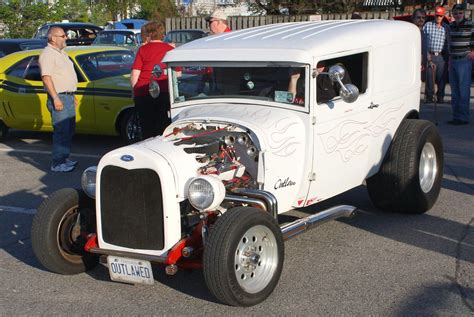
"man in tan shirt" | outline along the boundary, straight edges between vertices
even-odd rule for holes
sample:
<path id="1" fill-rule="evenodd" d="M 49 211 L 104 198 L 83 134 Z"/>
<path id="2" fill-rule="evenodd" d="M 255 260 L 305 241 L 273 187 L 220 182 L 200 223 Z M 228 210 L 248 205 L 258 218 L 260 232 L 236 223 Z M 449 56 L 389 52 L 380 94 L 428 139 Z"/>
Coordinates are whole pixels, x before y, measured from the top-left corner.
<path id="1" fill-rule="evenodd" d="M 75 123 L 77 101 L 74 94 L 77 88 L 77 77 L 73 63 L 64 50 L 67 36 L 62 28 L 58 27 L 51 27 L 48 32 L 48 44 L 39 57 L 39 62 L 43 83 L 48 95 L 47 105 L 52 117 L 53 131 L 53 145 L 51 171 L 56 172 L 68 172 L 73 170 L 78 162 L 69 159 L 72 140 L 75 130 Z"/>

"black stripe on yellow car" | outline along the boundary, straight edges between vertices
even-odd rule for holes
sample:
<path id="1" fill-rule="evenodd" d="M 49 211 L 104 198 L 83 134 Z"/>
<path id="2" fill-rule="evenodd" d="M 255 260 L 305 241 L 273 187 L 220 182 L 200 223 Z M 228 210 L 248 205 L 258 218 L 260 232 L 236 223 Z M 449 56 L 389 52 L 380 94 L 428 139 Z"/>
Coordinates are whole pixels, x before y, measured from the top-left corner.
<path id="1" fill-rule="evenodd" d="M 102 88 L 79 88 L 76 92 L 77 95 L 84 95 L 117 97 L 130 98 L 133 96 L 131 90 L 125 90 Z M 8 81 L 4 80 L 6 81 L 0 82 L 0 88 L 5 90 L 17 93 L 23 93 L 27 94 L 31 93 L 36 94 L 42 94 L 46 93 L 43 86 L 39 86 L 23 85 Z"/>

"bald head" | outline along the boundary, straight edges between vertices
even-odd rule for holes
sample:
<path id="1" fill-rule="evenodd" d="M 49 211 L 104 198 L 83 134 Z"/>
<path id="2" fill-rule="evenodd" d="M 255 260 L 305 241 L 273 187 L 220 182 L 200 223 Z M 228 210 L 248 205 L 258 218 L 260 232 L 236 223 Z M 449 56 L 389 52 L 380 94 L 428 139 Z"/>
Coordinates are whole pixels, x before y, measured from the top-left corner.
<path id="1" fill-rule="evenodd" d="M 54 26 L 56 27 L 51 27 L 48 31 L 47 35 L 48 39 L 48 43 L 60 49 L 62 49 L 66 47 L 66 43 L 67 35 L 66 35 L 64 30 L 60 27 Z"/>

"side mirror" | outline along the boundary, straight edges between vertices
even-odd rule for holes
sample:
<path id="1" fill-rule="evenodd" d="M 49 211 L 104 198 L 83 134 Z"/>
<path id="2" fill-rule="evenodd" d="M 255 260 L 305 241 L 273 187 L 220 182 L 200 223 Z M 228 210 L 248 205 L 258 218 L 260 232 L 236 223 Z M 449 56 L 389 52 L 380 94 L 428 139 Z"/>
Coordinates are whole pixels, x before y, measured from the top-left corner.
<path id="1" fill-rule="evenodd" d="M 343 100 L 347 103 L 351 103 L 354 102 L 358 99 L 359 93 L 358 87 L 352 84 L 345 84 L 347 85 L 343 85 L 340 90 L 340 95 Z"/>
<path id="2" fill-rule="evenodd" d="M 152 98 L 157 98 L 160 94 L 160 88 L 158 82 L 154 80 L 151 80 L 149 84 L 149 92 Z"/>
<path id="3" fill-rule="evenodd" d="M 157 78 L 159 78 L 163 73 L 163 71 L 160 65 L 159 64 L 155 64 L 152 71 L 152 75 Z"/>
<path id="4" fill-rule="evenodd" d="M 338 83 L 341 87 L 339 94 L 346 103 L 350 103 L 354 102 L 358 99 L 359 93 L 357 86 L 350 84 L 345 85 L 342 81 L 345 75 L 345 69 L 338 65 L 334 65 L 329 68 L 328 75 L 331 80 Z"/>

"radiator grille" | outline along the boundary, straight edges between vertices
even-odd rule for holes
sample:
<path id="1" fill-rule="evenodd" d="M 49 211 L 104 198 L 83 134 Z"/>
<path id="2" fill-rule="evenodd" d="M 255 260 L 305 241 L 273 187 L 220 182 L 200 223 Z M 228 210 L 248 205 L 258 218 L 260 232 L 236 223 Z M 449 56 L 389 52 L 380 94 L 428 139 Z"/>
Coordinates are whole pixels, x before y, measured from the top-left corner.
<path id="1" fill-rule="evenodd" d="M 163 202 L 160 178 L 155 171 L 148 169 L 137 169 L 129 170 L 114 166 L 107 166 L 101 170 L 100 194 L 102 235 L 105 242 L 115 245 L 129 248 L 157 250 L 162 250 L 164 246 Z"/>

